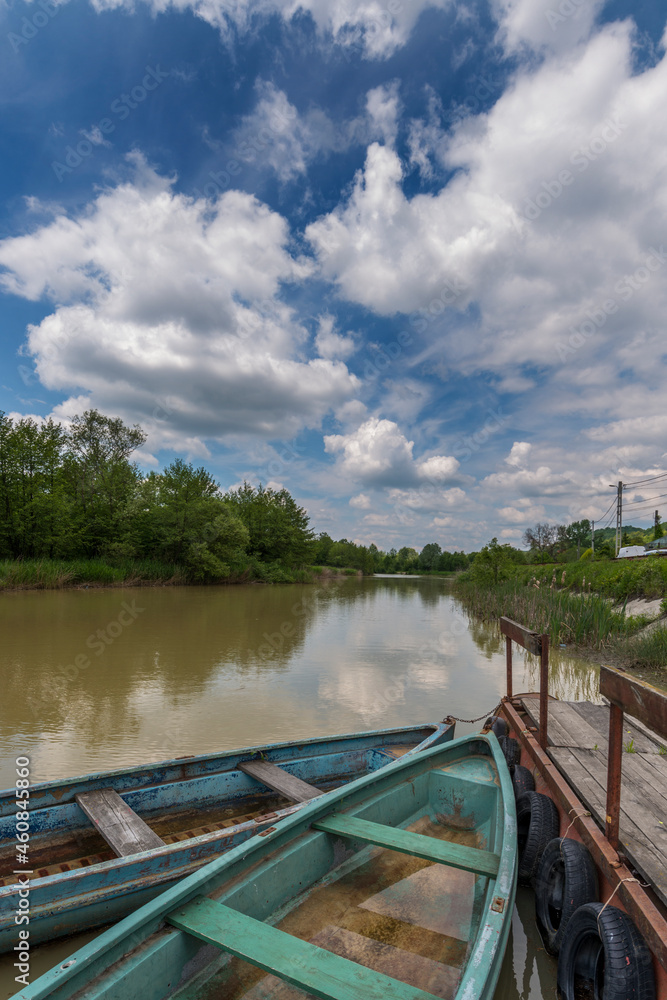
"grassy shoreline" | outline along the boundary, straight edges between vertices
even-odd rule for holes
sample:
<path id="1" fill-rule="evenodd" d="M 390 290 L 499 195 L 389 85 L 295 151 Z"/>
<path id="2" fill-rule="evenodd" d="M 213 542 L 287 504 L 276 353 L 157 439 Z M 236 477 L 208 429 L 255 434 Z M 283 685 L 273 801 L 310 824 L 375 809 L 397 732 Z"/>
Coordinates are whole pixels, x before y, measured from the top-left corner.
<path id="1" fill-rule="evenodd" d="M 654 618 L 644 615 L 625 615 L 625 603 L 632 598 L 664 598 L 667 588 L 667 560 L 657 563 L 624 565 L 608 562 L 542 566 L 515 566 L 505 569 L 505 578 L 495 583 L 476 577 L 474 570 L 460 575 L 455 584 L 456 593 L 470 614 L 488 622 L 505 615 L 537 631 L 548 634 L 552 646 L 569 646 L 585 657 L 598 659 L 602 652 L 606 661 L 623 668 L 646 672 L 664 684 L 667 680 L 667 624 L 647 627 Z"/>
<path id="2" fill-rule="evenodd" d="M 28 560 L 0 560 L 0 593 L 25 590 L 52 590 L 113 587 L 229 585 L 248 583 L 314 583 L 323 579 L 359 575 L 357 569 L 314 566 L 306 568 L 293 568 L 274 563 L 261 563 L 255 559 L 233 567 L 227 577 L 205 583 L 192 579 L 183 565 L 155 560 L 123 560 L 114 564 L 98 558 L 93 559 L 59 560 L 44 559 Z"/>

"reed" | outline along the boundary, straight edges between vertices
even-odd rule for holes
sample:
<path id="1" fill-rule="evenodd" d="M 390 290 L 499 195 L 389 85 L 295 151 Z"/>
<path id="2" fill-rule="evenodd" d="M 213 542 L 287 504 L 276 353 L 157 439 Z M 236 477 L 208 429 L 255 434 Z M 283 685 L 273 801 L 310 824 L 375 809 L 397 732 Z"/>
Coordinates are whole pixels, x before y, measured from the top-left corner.
<path id="1" fill-rule="evenodd" d="M 83 585 L 103 586 L 134 585 L 157 583 L 187 583 L 182 567 L 173 564 L 160 562 L 156 560 L 123 560 L 112 564 L 100 559 L 56 560 L 52 559 L 0 561 L 0 589 L 62 589 L 68 587 Z"/>
<path id="2" fill-rule="evenodd" d="M 618 650 L 630 666 L 664 671 L 667 665 L 667 628 L 657 626 L 623 642 Z"/>
<path id="3" fill-rule="evenodd" d="M 651 599 L 667 595 L 667 557 L 650 556 L 635 560 L 602 560 L 593 562 L 589 559 L 567 564 L 529 565 L 516 565 L 511 567 L 512 579 L 529 586 L 534 579 L 542 586 L 549 586 L 556 580 L 558 587 L 580 592 L 592 591 L 604 597 L 608 597 L 619 603 L 632 598 L 642 598 Z"/>
<path id="4" fill-rule="evenodd" d="M 469 612 L 485 620 L 495 620 L 504 615 L 529 626 L 538 632 L 548 634 L 552 644 L 564 643 L 600 649 L 630 636 L 644 624 L 643 620 L 625 616 L 623 611 L 615 611 L 608 600 L 595 594 L 578 595 L 565 590 L 544 586 L 537 581 L 531 585 L 522 584 L 516 580 L 504 581 L 495 586 L 482 585 L 473 579 L 458 580 L 457 593 Z"/>

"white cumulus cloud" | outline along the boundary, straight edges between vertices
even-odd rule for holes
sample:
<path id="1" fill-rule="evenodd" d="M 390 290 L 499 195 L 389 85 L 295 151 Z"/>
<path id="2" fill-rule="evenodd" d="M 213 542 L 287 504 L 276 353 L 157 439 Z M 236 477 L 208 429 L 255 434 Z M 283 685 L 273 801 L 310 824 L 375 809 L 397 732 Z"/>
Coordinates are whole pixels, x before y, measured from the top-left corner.
<path id="1" fill-rule="evenodd" d="M 60 214 L 51 222 L 27 235 L 0 242 L 0 263 L 6 268 L 0 279 L 6 290 L 31 300 L 52 299 L 55 309 L 40 324 L 30 327 L 27 347 L 40 378 L 48 388 L 72 393 L 72 410 L 88 404 L 142 423 L 151 435 L 150 445 L 193 451 L 204 438 L 220 440 L 226 435 L 288 436 L 307 426 L 316 427 L 325 413 L 354 396 L 359 383 L 340 360 L 323 357 L 305 361 L 302 354 L 309 335 L 280 297 L 282 284 L 306 277 L 309 266 L 288 251 L 289 232 L 285 220 L 249 194 L 229 190 L 213 204 L 173 194 L 170 183 L 137 159 L 134 180 L 103 191 L 78 217 Z"/>

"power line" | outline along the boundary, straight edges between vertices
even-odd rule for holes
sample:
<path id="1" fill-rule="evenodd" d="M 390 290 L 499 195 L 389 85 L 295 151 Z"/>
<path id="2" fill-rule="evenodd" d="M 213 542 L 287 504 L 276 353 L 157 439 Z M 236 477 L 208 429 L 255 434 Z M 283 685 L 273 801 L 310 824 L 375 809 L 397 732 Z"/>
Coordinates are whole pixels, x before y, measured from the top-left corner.
<path id="1" fill-rule="evenodd" d="M 660 505 L 657 509 L 653 504 L 650 504 L 645 507 L 634 509 L 630 512 L 632 516 L 633 515 L 638 514 L 642 514 L 656 509 L 660 510 Z M 664 508 L 664 504 L 661 506 Z"/>
<path id="2" fill-rule="evenodd" d="M 640 505 L 649 504 L 657 500 L 662 498 L 667 497 L 667 493 L 650 498 L 645 498 L 641 500 L 633 501 L 628 502 L 624 504 L 624 509 L 631 507 Z"/>
<path id="3" fill-rule="evenodd" d="M 599 521 L 602 521 L 612 509 L 616 504 L 616 499 L 614 498 L 609 506 L 605 512 L 599 517 Z"/>
<path id="4" fill-rule="evenodd" d="M 623 483 L 624 487 L 640 485 L 646 483 L 651 482 L 662 479 L 667 478 L 667 473 L 663 473 L 656 476 L 637 481 L 627 483 Z"/>

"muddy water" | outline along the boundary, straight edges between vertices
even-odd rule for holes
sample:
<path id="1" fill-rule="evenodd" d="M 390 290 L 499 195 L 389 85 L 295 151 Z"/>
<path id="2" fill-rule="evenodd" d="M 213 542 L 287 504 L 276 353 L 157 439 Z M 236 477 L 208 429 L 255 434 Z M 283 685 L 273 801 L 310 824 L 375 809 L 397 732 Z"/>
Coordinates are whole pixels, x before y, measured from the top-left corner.
<path id="1" fill-rule="evenodd" d="M 354 578 L 315 586 L 176 588 L 15 593 L 0 596 L 0 665 L 3 698 L 0 707 L 0 787 L 14 785 L 16 756 L 29 756 L 32 782 L 115 767 L 253 744 L 440 720 L 449 713 L 468 720 L 491 711 L 505 689 L 504 647 L 496 629 L 470 621 L 443 578 L 361 580 Z M 518 910 L 498 997 L 537 1000 L 553 987 L 553 969 L 524 926 Z M 597 677 L 590 665 L 559 650 L 552 655 L 551 690 L 560 697 L 596 700 Z M 538 663 L 516 653 L 514 690 L 536 687 Z M 36 950 L 31 967 L 36 975 L 72 950 L 69 943 Z M 0 958 L 0 999 L 13 995 L 12 963 Z M 460 736 L 478 726 L 459 723 Z"/>

